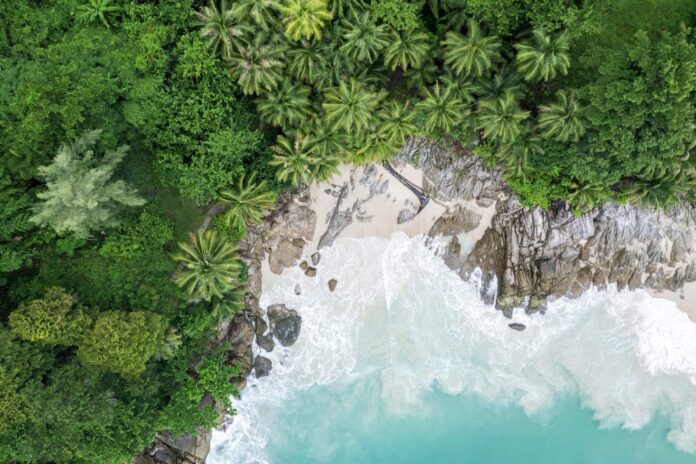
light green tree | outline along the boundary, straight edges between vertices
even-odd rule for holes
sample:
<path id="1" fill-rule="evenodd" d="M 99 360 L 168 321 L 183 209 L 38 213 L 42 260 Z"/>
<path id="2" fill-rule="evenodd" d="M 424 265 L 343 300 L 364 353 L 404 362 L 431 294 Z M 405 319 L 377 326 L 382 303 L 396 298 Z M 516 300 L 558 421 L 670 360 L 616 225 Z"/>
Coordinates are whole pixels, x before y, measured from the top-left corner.
<path id="1" fill-rule="evenodd" d="M 377 25 L 368 12 L 346 19 L 341 22 L 341 34 L 344 42 L 341 48 L 341 52 L 356 62 L 374 62 L 381 51 L 389 42 L 386 28 L 382 25 Z"/>
<path id="2" fill-rule="evenodd" d="M 409 68 L 420 68 L 424 60 L 431 48 L 431 41 L 430 36 L 426 32 L 410 29 L 411 30 L 397 31 L 393 30 L 389 33 L 388 44 L 384 50 L 384 54 L 385 64 L 392 70 L 399 68 L 405 70 Z"/>
<path id="3" fill-rule="evenodd" d="M 540 113 L 537 125 L 545 137 L 554 139 L 561 142 L 578 142 L 585 132 L 585 127 L 582 117 L 582 109 L 574 94 L 572 91 L 561 90 L 556 93 L 556 102 L 546 105 L 539 106 Z"/>
<path id="4" fill-rule="evenodd" d="M 326 80 L 328 61 L 325 55 L 325 51 L 321 49 L 321 44 L 313 41 L 312 42 L 302 41 L 298 47 L 293 47 L 287 52 L 288 60 L 288 70 L 296 79 L 321 87 L 321 83 Z"/>
<path id="5" fill-rule="evenodd" d="M 364 10 L 366 6 L 365 2 L 362 0 L 329 0 L 330 9 L 334 18 L 345 17 L 351 17 L 356 15 Z"/>
<path id="6" fill-rule="evenodd" d="M 314 154 L 311 158 L 312 165 L 311 168 L 311 175 L 313 179 L 319 182 L 323 182 L 328 180 L 339 172 L 338 166 L 341 160 L 341 158 L 336 154 L 321 156 Z"/>
<path id="7" fill-rule="evenodd" d="M 481 78 L 476 81 L 476 92 L 481 99 L 494 100 L 500 98 L 508 91 L 517 99 L 523 98 L 523 88 L 520 82 L 520 76 L 513 68 L 506 66 L 501 66 L 492 77 Z"/>
<path id="8" fill-rule="evenodd" d="M 237 286 L 240 268 L 236 247 L 226 241 L 224 237 L 213 231 L 193 233 L 189 243 L 179 243 L 180 251 L 172 256 L 183 266 L 176 277 L 175 281 L 178 286 L 184 288 L 188 294 L 195 298 L 211 301 L 213 297 L 222 298 L 225 293 Z"/>
<path id="9" fill-rule="evenodd" d="M 410 106 L 408 102 L 404 103 L 392 100 L 385 104 L 379 113 L 380 122 L 378 131 L 383 134 L 387 140 L 397 145 L 402 145 L 407 137 L 417 133 L 417 128 L 414 122 L 416 118 L 417 114 Z"/>
<path id="10" fill-rule="evenodd" d="M 565 32 L 560 33 L 553 36 L 545 33 L 542 29 L 535 29 L 533 33 L 532 39 L 515 45 L 517 51 L 516 60 L 518 69 L 526 81 L 547 81 L 556 77 L 558 73 L 566 75 L 570 66 L 569 50 L 570 44 Z"/>
<path id="11" fill-rule="evenodd" d="M 308 184 L 311 180 L 313 163 L 311 139 L 298 130 L 295 134 L 294 140 L 290 140 L 284 136 L 278 136 L 275 145 L 271 148 L 275 154 L 269 164 L 277 169 L 277 178 L 284 182 L 289 181 L 294 187 L 302 183 Z"/>
<path id="12" fill-rule="evenodd" d="M 49 226 L 59 233 L 73 232 L 80 237 L 86 237 L 92 232 L 116 225 L 116 218 L 119 208 L 125 206 L 140 206 L 146 202 L 125 181 L 112 179 L 116 169 L 127 153 L 128 147 L 124 145 L 115 150 L 107 151 L 97 160 L 93 149 L 102 131 L 97 130 L 85 133 L 72 144 L 62 146 L 50 165 L 38 167 L 38 176 L 46 182 L 46 190 L 37 195 L 41 201 L 30 221 L 41 226 Z"/>
<path id="13" fill-rule="evenodd" d="M 238 0 L 232 8 L 232 14 L 239 22 L 251 22 L 252 25 L 260 27 L 264 31 L 269 31 L 277 20 L 277 13 L 281 4 L 276 0 Z"/>
<path id="14" fill-rule="evenodd" d="M 207 6 L 203 7 L 200 11 L 194 11 L 195 18 L 193 22 L 194 26 L 199 27 L 201 36 L 207 40 L 209 48 L 226 59 L 230 57 L 234 52 L 244 47 L 247 43 L 246 37 L 252 30 L 246 25 L 242 24 L 234 17 L 229 0 L 219 0 L 219 3 L 214 0 L 210 0 Z"/>
<path id="15" fill-rule="evenodd" d="M 314 39 L 320 39 L 325 22 L 332 20 L 332 14 L 327 8 L 327 4 L 326 0 L 288 0 L 279 8 L 282 16 L 282 22 L 285 27 L 285 34 L 293 40 L 297 41 L 303 38 L 307 40 Z"/>
<path id="16" fill-rule="evenodd" d="M 285 79 L 282 84 L 273 90 L 265 94 L 262 99 L 258 102 L 257 107 L 264 120 L 271 124 L 287 129 L 294 126 L 298 126 L 303 122 L 309 120 L 312 114 L 312 103 L 310 99 L 310 88 L 293 82 L 289 79 Z"/>
<path id="17" fill-rule="evenodd" d="M 511 91 L 506 91 L 501 98 L 493 100 L 484 100 L 479 103 L 478 117 L 479 129 L 483 131 L 484 137 L 493 139 L 503 144 L 513 142 L 520 134 L 522 130 L 522 124 L 529 116 L 529 112 L 521 110 L 517 101 Z"/>
<path id="18" fill-rule="evenodd" d="M 238 229 L 242 229 L 246 226 L 261 222 L 265 212 L 274 206 L 276 199 L 276 194 L 268 188 L 266 181 L 257 182 L 255 176 L 255 172 L 248 176 L 240 176 L 238 180 L 230 189 L 219 192 L 219 200 L 228 207 L 224 214 L 224 220 L 227 225 Z"/>
<path id="19" fill-rule="evenodd" d="M 375 110 L 379 102 L 379 98 L 378 94 L 366 90 L 364 86 L 352 77 L 348 82 L 344 81 L 340 82 L 338 87 L 328 89 L 325 93 L 322 105 L 327 118 L 334 128 L 340 128 L 349 133 L 354 130 L 363 130 L 369 128 L 373 119 Z"/>
<path id="20" fill-rule="evenodd" d="M 418 103 L 417 108 L 424 114 L 425 120 L 425 130 L 430 133 L 438 134 L 451 132 L 455 126 L 461 123 L 469 114 L 469 112 L 465 104 L 458 99 L 455 94 L 455 90 L 451 87 L 441 86 L 437 81 L 434 87 L 425 90 L 425 98 Z"/>
<path id="21" fill-rule="evenodd" d="M 75 345 L 79 342 L 91 324 L 91 320 L 77 303 L 76 299 L 62 288 L 58 287 L 51 287 L 46 290 L 44 297 L 27 303 L 23 303 L 9 315 L 9 323 L 11 330 L 25 340 L 51 345 L 64 345 L 68 346 Z"/>
<path id="22" fill-rule="evenodd" d="M 445 39 L 442 43 L 444 51 L 445 64 L 449 65 L 457 75 L 481 77 L 491 69 L 493 62 L 500 58 L 500 50 L 501 44 L 498 38 L 494 36 L 485 36 L 476 22 L 469 21 L 466 37 L 454 31 L 447 32 Z"/>
<path id="23" fill-rule="evenodd" d="M 333 129 L 329 124 L 324 123 L 318 119 L 314 119 L 307 135 L 309 139 L 308 144 L 311 148 L 313 154 L 320 157 L 343 156 L 347 151 L 348 139 L 347 135 L 340 130 Z"/>
<path id="24" fill-rule="evenodd" d="M 498 156 L 503 162 L 506 168 L 506 173 L 508 177 L 520 182 L 527 182 L 532 175 L 531 162 L 534 157 L 543 153 L 540 137 L 528 133 L 523 136 L 518 137 L 516 140 L 506 143 L 498 147 Z"/>
<path id="25" fill-rule="evenodd" d="M 263 91 L 272 91 L 282 79 L 281 74 L 284 63 L 281 58 L 282 50 L 274 44 L 266 41 L 266 37 L 262 34 L 257 34 L 253 41 L 231 55 L 228 60 L 231 75 L 236 79 L 244 94 L 259 94 Z"/>

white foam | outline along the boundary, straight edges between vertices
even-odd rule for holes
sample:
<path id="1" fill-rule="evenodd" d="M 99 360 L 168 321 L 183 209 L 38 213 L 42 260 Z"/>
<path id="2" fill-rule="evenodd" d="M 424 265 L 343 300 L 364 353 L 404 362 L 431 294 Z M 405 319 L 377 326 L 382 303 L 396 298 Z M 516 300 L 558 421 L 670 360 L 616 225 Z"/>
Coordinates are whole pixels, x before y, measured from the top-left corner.
<path id="1" fill-rule="evenodd" d="M 270 377 L 250 380 L 240 399 L 233 402 L 238 414 L 226 431 L 214 431 L 208 463 L 268 463 L 264 449 L 276 415 L 281 414 L 283 401 L 304 389 L 371 372 L 381 373 L 381 397 L 392 414 L 408 414 L 423 407 L 421 396 L 435 385 L 448 394 L 470 393 L 492 402 L 520 405 L 529 415 L 543 412 L 561 395 L 577 393 L 602 426 L 635 429 L 645 426 L 657 414 L 667 414 L 672 426 L 666 437 L 681 451 L 696 452 L 696 327 L 672 302 L 652 298 L 645 292 L 590 291 L 576 300 L 560 299 L 550 304 L 546 315 L 527 316 L 516 311 L 514 319 L 529 326 L 522 332 L 511 330 L 500 312 L 480 301 L 476 280 L 465 282 L 447 268 L 419 238 L 410 239 L 400 232 L 390 239 L 341 239 L 323 253 L 316 278 L 306 278 L 299 269 L 289 269 L 262 296 L 262 306 L 282 301 L 299 312 L 303 319 L 301 336 L 295 345 L 284 349 L 278 345 L 268 356 L 274 362 Z M 327 280 L 337 278 L 336 292 L 328 291 Z M 295 284 L 301 283 L 302 294 L 294 295 Z"/>

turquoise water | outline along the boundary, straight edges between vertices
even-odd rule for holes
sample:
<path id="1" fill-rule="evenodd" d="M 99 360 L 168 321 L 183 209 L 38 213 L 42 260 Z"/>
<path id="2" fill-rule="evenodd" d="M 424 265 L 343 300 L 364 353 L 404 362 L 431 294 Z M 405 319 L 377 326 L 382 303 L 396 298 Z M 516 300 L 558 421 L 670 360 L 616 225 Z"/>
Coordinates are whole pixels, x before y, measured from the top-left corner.
<path id="1" fill-rule="evenodd" d="M 370 376 L 359 381 L 312 388 L 299 394 L 275 417 L 268 449 L 271 462 L 293 464 L 327 463 L 340 464 L 423 463 L 554 464 L 597 464 L 602 463 L 625 464 L 684 464 L 696 462 L 696 457 L 678 451 L 664 439 L 668 429 L 665 418 L 655 420 L 639 431 L 614 430 L 600 430 L 587 409 L 582 409 L 577 399 L 565 399 L 538 417 L 530 418 L 518 407 L 496 407 L 470 395 L 451 396 L 435 390 L 423 397 L 423 409 L 412 415 L 393 415 L 388 412 L 379 397 L 381 389 L 378 376 Z"/>
<path id="2" fill-rule="evenodd" d="M 233 399 L 237 414 L 225 429 L 213 433 L 208 464 L 369 464 L 392 463 L 551 464 L 696 464 L 696 445 L 696 326 L 672 302 L 651 298 L 646 292 L 589 291 L 576 300 L 562 299 L 549 303 L 546 314 L 529 316 L 516 310 L 512 321 L 527 324 L 525 332 L 512 331 L 501 312 L 482 302 L 476 276 L 466 282 L 447 268 L 425 241 L 396 234 L 392 239 L 340 240 L 323 254 L 316 278 L 305 277 L 299 269 L 290 269 L 274 280 L 265 278 L 261 306 L 283 302 L 303 316 L 300 339 L 287 349 L 277 345 L 271 353 L 255 350 L 274 362 L 270 377 L 249 378 L 241 399 Z M 332 278 L 339 280 L 335 292 L 329 292 L 327 281 Z"/>

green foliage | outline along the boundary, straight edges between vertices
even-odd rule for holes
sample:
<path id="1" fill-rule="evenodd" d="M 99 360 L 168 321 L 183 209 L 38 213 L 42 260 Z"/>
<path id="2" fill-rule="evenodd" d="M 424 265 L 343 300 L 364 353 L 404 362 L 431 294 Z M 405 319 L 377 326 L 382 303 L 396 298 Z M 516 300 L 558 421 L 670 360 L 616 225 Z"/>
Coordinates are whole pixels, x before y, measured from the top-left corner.
<path id="1" fill-rule="evenodd" d="M 225 190 L 220 192 L 219 197 L 222 202 L 227 205 L 227 209 L 224 215 L 225 222 L 229 225 L 235 228 L 243 228 L 247 226 L 261 222 L 266 211 L 274 206 L 276 199 L 276 193 L 268 189 L 265 181 L 257 182 L 254 173 L 246 178 L 242 175 L 231 189 Z"/>
<path id="2" fill-rule="evenodd" d="M 418 108 L 425 114 L 425 122 L 424 126 L 426 131 L 433 134 L 449 133 L 454 127 L 462 122 L 468 115 L 468 111 L 463 103 L 457 98 L 453 87 L 442 87 L 437 83 L 432 89 L 427 89 L 425 93 L 425 98 L 418 104 Z"/>
<path id="3" fill-rule="evenodd" d="M 272 148 L 275 154 L 270 164 L 277 168 L 277 176 L 280 181 L 289 183 L 294 186 L 300 185 L 302 183 L 309 184 L 313 164 L 311 138 L 298 131 L 293 142 L 282 135 L 277 138 L 276 143 Z"/>
<path id="4" fill-rule="evenodd" d="M 120 258 L 135 258 L 144 251 L 155 250 L 160 250 L 174 239 L 174 231 L 172 221 L 165 217 L 152 207 L 141 212 L 134 221 L 130 221 L 120 226 L 119 234 L 107 237 L 101 246 L 99 252 L 102 256 Z"/>
<path id="5" fill-rule="evenodd" d="M 376 24 L 369 13 L 363 13 L 354 17 L 342 20 L 340 30 L 343 41 L 341 48 L 341 52 L 351 59 L 357 62 L 365 62 L 370 63 L 374 62 L 381 51 L 388 43 L 387 30 L 385 26 Z"/>
<path id="6" fill-rule="evenodd" d="M 545 137 L 554 139 L 561 142 L 567 142 L 569 141 L 578 142 L 585 132 L 585 125 L 582 119 L 582 109 L 573 92 L 561 90 L 556 93 L 557 101 L 549 105 L 543 105 L 539 107 L 540 114 L 537 126 L 542 132 Z"/>
<path id="7" fill-rule="evenodd" d="M 332 20 L 332 14 L 327 8 L 327 0 L 287 0 L 280 6 L 281 20 L 285 28 L 286 35 L 296 42 L 302 38 L 307 40 L 314 39 L 320 39 L 325 22 Z"/>
<path id="8" fill-rule="evenodd" d="M 420 12 L 423 7 L 423 1 L 391 0 L 373 0 L 370 4 L 371 11 L 374 16 L 398 31 L 404 31 L 417 29 L 422 26 L 422 20 L 420 16 Z"/>
<path id="9" fill-rule="evenodd" d="M 384 52 L 385 64 L 393 70 L 400 68 L 404 70 L 411 68 L 420 68 L 424 60 L 431 48 L 431 36 L 424 32 L 413 29 L 404 29 L 397 31 L 391 31 L 389 43 Z"/>
<path id="10" fill-rule="evenodd" d="M 46 290 L 44 298 L 21 304 L 9 317 L 9 324 L 13 332 L 27 341 L 43 343 L 49 345 L 75 345 L 80 341 L 91 324 L 91 319 L 87 316 L 82 308 L 76 304 L 76 299 L 62 288 L 56 287 L 51 287 Z"/>
<path id="11" fill-rule="evenodd" d="M 219 54 L 224 58 L 228 58 L 237 50 L 246 45 L 245 35 L 251 31 L 246 25 L 239 24 L 233 13 L 229 0 L 220 0 L 219 4 L 214 0 L 210 0 L 208 4 L 199 11 L 194 11 L 195 19 L 192 25 L 200 27 L 200 33 L 203 38 L 207 39 L 208 46 L 214 53 Z"/>
<path id="12" fill-rule="evenodd" d="M 128 313 L 120 311 L 108 311 L 100 313 L 97 317 L 93 327 L 79 344 L 78 357 L 85 366 L 116 373 L 125 377 L 134 377 L 145 371 L 146 363 L 162 348 L 164 332 L 167 327 L 167 320 L 160 315 L 151 312 L 137 311 Z"/>
<path id="13" fill-rule="evenodd" d="M 347 82 L 340 82 L 339 87 L 328 89 L 325 93 L 322 105 L 325 112 L 326 116 L 333 125 L 334 129 L 342 129 L 348 132 L 355 130 L 367 129 L 370 125 L 375 110 L 379 101 L 379 96 L 375 93 L 368 90 L 360 83 L 355 79 L 351 79 Z"/>
<path id="14" fill-rule="evenodd" d="M 570 44 L 567 36 L 565 32 L 558 34 L 554 37 L 550 36 L 540 29 L 533 30 L 533 39 L 514 45 L 517 50 L 516 61 L 519 72 L 524 75 L 525 81 L 547 81 L 555 78 L 557 74 L 566 75 L 570 66 L 570 62 L 568 51 Z"/>
<path id="15" fill-rule="evenodd" d="M 86 0 L 86 2 L 78 7 L 77 19 L 85 23 L 100 22 L 107 28 L 111 27 L 109 21 L 109 17 L 120 11 L 121 7 L 116 2 L 112 2 L 112 0 Z"/>
<path id="16" fill-rule="evenodd" d="M 238 365 L 228 365 L 224 360 L 223 350 L 219 349 L 204 360 L 198 372 L 199 378 L 198 377 L 199 386 L 212 395 L 215 400 L 223 404 L 227 410 L 231 407 L 230 398 L 239 394 L 238 390 L 235 385 L 230 382 L 231 379 L 240 375 L 240 370 Z"/>
<path id="17" fill-rule="evenodd" d="M 38 205 L 37 213 L 29 220 L 39 225 L 52 227 L 58 233 L 72 232 L 79 236 L 85 237 L 91 232 L 114 226 L 117 222 L 115 216 L 120 206 L 139 206 L 146 202 L 129 186 L 122 180 L 111 180 L 116 168 L 126 154 L 127 147 L 123 146 L 114 151 L 106 151 L 100 159 L 95 159 L 93 148 L 97 141 L 101 131 L 95 130 L 80 137 L 71 145 L 62 145 L 51 165 L 38 167 L 38 175 L 46 182 L 47 190 L 36 195 L 44 202 Z"/>
<path id="18" fill-rule="evenodd" d="M 176 281 L 177 285 L 185 289 L 187 293 L 193 297 L 209 301 L 214 297 L 223 298 L 225 293 L 235 288 L 238 280 L 240 266 L 236 255 L 237 249 L 231 244 L 226 242 L 223 237 L 212 231 L 201 233 L 192 234 L 190 243 L 179 243 L 180 251 L 174 255 L 174 259 L 180 262 L 183 267 L 179 272 Z"/>
<path id="19" fill-rule="evenodd" d="M 523 130 L 522 122 L 529 117 L 529 113 L 520 109 L 519 105 L 512 92 L 508 90 L 499 98 L 495 100 L 482 100 L 479 104 L 479 128 L 483 131 L 484 137 L 493 139 L 501 143 L 510 143 L 515 141 Z"/>
<path id="20" fill-rule="evenodd" d="M 266 37 L 262 34 L 256 34 L 254 40 L 231 55 L 228 60 L 231 75 L 235 78 L 244 94 L 249 95 L 253 94 L 257 95 L 264 91 L 271 91 L 276 87 L 281 79 L 281 71 L 284 66 L 281 56 L 282 49 L 276 45 L 267 41 Z"/>
<path id="21" fill-rule="evenodd" d="M 470 20 L 466 37 L 456 32 L 451 31 L 447 33 L 446 38 L 442 43 L 445 49 L 444 55 L 445 59 L 445 63 L 451 67 L 457 75 L 480 77 L 487 73 L 500 56 L 499 51 L 501 44 L 499 40 L 495 37 L 489 37 L 485 36 L 476 22 Z"/>

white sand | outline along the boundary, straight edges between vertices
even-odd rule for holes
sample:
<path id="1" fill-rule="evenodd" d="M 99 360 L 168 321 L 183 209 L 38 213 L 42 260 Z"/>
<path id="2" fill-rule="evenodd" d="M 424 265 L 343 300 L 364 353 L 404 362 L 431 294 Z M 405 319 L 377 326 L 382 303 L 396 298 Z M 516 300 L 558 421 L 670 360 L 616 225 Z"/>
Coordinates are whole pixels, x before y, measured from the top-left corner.
<path id="1" fill-rule="evenodd" d="M 696 282 L 690 282 L 685 284 L 681 291 L 677 292 L 667 291 L 659 291 L 649 290 L 648 292 L 651 296 L 664 299 L 675 302 L 680 309 L 686 313 L 693 322 L 696 322 Z"/>

